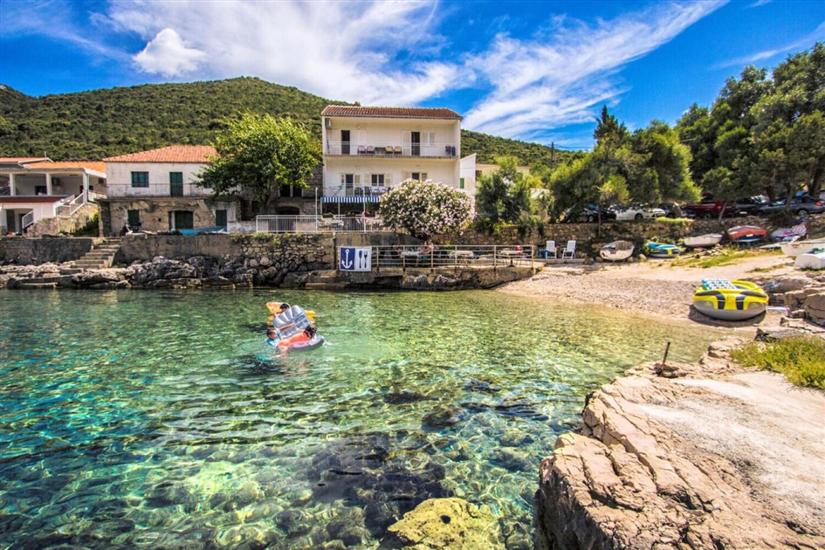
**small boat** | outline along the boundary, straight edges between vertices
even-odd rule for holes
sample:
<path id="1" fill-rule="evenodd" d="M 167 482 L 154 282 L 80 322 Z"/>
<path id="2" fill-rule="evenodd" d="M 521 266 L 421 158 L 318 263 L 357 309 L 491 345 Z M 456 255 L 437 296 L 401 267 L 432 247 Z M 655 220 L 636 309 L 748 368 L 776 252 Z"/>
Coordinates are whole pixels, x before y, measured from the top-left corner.
<path id="1" fill-rule="evenodd" d="M 725 279 L 702 279 L 702 285 L 695 290 L 693 300 L 693 307 L 702 314 L 715 319 L 727 321 L 743 321 L 759 316 L 767 310 L 769 297 L 759 286 L 749 281 L 737 280 L 730 281 Z"/>
<path id="2" fill-rule="evenodd" d="M 825 247 L 825 238 L 821 239 L 801 240 L 781 244 L 781 248 L 784 254 L 791 257 L 794 257 L 811 252 L 814 248 Z"/>
<path id="3" fill-rule="evenodd" d="M 778 242 L 793 242 L 805 237 L 807 234 L 807 226 L 803 223 L 801 223 L 789 228 L 781 228 L 771 232 L 771 240 Z"/>
<path id="4" fill-rule="evenodd" d="M 684 243 L 685 247 L 690 248 L 710 248 L 719 244 L 723 236 L 721 233 L 711 233 L 698 236 L 685 238 Z"/>
<path id="5" fill-rule="evenodd" d="M 647 241 L 644 246 L 644 251 L 645 255 L 651 258 L 665 259 L 674 257 L 682 253 L 684 251 L 675 245 L 667 243 L 660 243 L 653 241 Z"/>
<path id="6" fill-rule="evenodd" d="M 633 242 L 619 240 L 609 243 L 601 247 L 600 252 L 600 257 L 605 260 L 613 262 L 624 261 L 632 256 L 634 249 Z"/>
<path id="7" fill-rule="evenodd" d="M 728 229 L 726 233 L 729 239 L 733 242 L 739 244 L 752 244 L 764 240 L 768 234 L 766 230 L 756 226 L 743 225 L 739 226 L 734 226 Z"/>
<path id="8" fill-rule="evenodd" d="M 796 268 L 803 269 L 809 269 L 818 270 L 825 269 L 825 243 L 821 247 L 815 248 L 810 251 L 797 256 L 794 265 Z"/>

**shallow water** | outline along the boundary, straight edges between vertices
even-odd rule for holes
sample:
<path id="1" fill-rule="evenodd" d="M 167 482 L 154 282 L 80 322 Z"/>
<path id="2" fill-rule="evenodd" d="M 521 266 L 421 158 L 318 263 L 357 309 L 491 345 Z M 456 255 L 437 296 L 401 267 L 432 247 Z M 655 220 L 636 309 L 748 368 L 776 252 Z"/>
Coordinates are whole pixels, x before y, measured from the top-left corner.
<path id="1" fill-rule="evenodd" d="M 0 291 L 0 545 L 174 546 L 267 545 L 278 548 L 313 548 L 335 539 L 349 546 L 375 547 L 392 520 L 428 497 L 457 495 L 490 507 L 500 520 L 510 548 L 530 546 L 532 502 L 540 459 L 548 455 L 558 434 L 577 425 L 585 395 L 638 362 L 659 357 L 668 339 L 673 360 L 695 360 L 718 332 L 687 325 L 665 325 L 621 314 L 488 292 L 432 293 L 379 293 L 136 291 L 99 292 Z M 264 343 L 265 301 L 279 298 L 317 310 L 320 333 L 329 340 L 323 348 L 278 362 Z"/>

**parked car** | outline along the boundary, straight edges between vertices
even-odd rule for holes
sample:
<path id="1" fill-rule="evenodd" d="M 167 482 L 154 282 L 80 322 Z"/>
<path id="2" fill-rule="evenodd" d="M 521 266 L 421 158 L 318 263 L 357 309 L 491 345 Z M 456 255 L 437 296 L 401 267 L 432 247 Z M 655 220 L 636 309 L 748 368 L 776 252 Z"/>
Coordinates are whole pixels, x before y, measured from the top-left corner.
<path id="1" fill-rule="evenodd" d="M 676 203 L 671 202 L 669 203 L 661 203 L 657 206 L 665 212 L 665 216 L 669 218 L 682 218 L 683 214 L 681 207 Z"/>
<path id="2" fill-rule="evenodd" d="M 665 212 L 662 208 L 636 205 L 629 206 L 615 206 L 610 208 L 615 214 L 617 221 L 627 221 L 631 220 L 640 221 L 644 219 L 653 219 L 665 216 Z"/>
<path id="3" fill-rule="evenodd" d="M 594 204 L 589 204 L 577 210 L 570 209 L 563 214 L 562 221 L 565 223 L 594 223 L 599 221 L 599 213 L 601 210 L 601 221 L 610 221 L 616 219 L 615 213 L 606 208 L 600 208 Z"/>
<path id="4" fill-rule="evenodd" d="M 788 210 L 793 213 L 801 217 L 806 217 L 811 214 L 819 214 L 825 211 L 825 201 L 820 200 L 808 195 L 800 195 L 792 198 Z M 782 199 L 763 206 L 759 209 L 759 213 L 764 214 L 772 214 L 786 210 L 786 200 Z"/>
<path id="5" fill-rule="evenodd" d="M 686 216 L 694 218 L 706 218 L 704 219 L 718 218 L 724 209 L 726 213 L 736 207 L 733 203 L 714 199 L 714 198 L 706 195 L 699 203 L 687 204 L 682 209 Z"/>
<path id="6" fill-rule="evenodd" d="M 736 214 L 743 215 L 750 215 L 757 214 L 760 208 L 769 204 L 768 198 L 763 195 L 755 195 L 747 198 L 737 199 L 735 203 L 735 208 Z"/>

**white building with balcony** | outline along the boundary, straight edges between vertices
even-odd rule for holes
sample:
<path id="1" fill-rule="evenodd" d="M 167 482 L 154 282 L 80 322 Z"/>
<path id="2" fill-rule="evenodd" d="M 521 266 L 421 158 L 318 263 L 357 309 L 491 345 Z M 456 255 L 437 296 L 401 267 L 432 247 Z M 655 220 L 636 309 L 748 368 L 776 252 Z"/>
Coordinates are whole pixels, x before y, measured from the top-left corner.
<path id="1" fill-rule="evenodd" d="M 322 113 L 323 183 L 323 203 L 359 203 L 378 202 L 382 193 L 408 179 L 429 180 L 447 185 L 473 195 L 475 187 L 461 173 L 475 173 L 474 167 L 468 167 L 468 161 L 474 163 L 474 156 L 466 161 L 462 170 L 461 147 L 461 116 L 452 110 L 443 108 L 366 107 L 362 106 L 328 105 Z"/>
<path id="2" fill-rule="evenodd" d="M 94 161 L 78 161 L 56 162 L 46 157 L 0 157 L 0 231 L 20 234 L 28 233 L 29 229 L 38 222 L 54 218 L 69 219 L 82 209 L 90 201 L 106 194 L 106 176 L 104 163 Z"/>
<path id="3" fill-rule="evenodd" d="M 136 230 L 153 232 L 210 228 L 226 228 L 236 221 L 237 205 L 235 201 L 217 201 L 212 199 L 213 191 L 197 184 L 201 172 L 218 153 L 213 147 L 202 145 L 173 145 L 156 149 L 138 152 L 104 159 L 108 178 L 108 198 L 102 202 L 101 215 L 101 226 L 104 234 L 111 235 L 122 231 L 124 227 Z"/>

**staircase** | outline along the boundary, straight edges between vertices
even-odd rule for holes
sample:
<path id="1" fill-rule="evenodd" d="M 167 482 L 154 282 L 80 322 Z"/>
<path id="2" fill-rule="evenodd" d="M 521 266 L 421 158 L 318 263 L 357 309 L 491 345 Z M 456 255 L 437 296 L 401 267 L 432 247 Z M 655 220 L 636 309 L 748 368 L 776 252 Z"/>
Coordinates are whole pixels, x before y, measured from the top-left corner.
<path id="1" fill-rule="evenodd" d="M 115 256 L 120 247 L 120 238 L 107 238 L 100 244 L 94 247 L 82 257 L 72 262 L 73 268 L 88 269 L 98 269 L 111 267 Z"/>
<path id="2" fill-rule="evenodd" d="M 339 279 L 337 270 L 329 270 L 325 271 L 313 272 L 303 287 L 309 290 L 341 290 L 346 288 L 350 285 L 348 281 Z"/>

